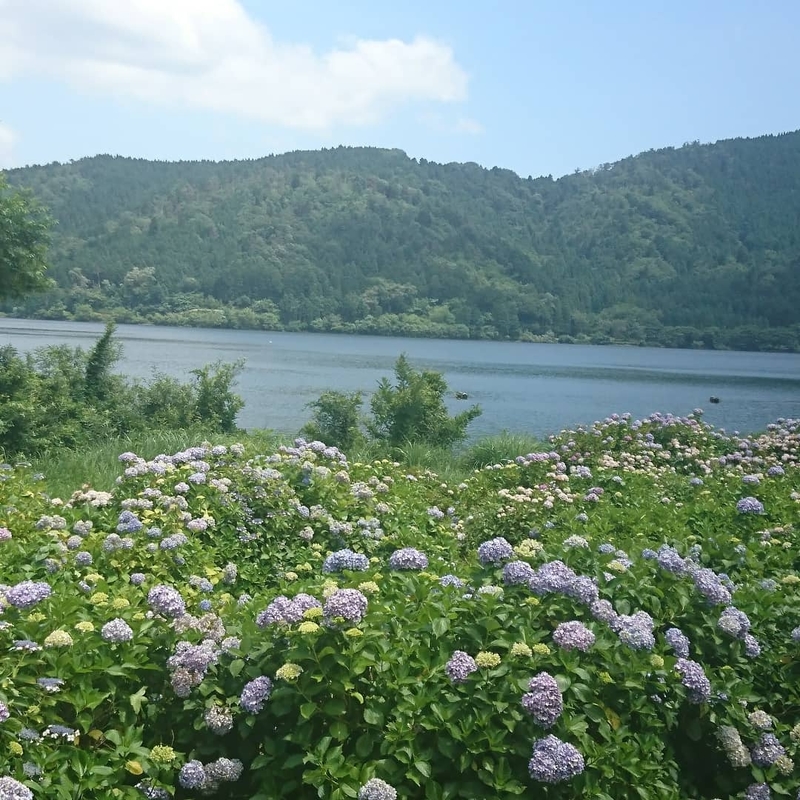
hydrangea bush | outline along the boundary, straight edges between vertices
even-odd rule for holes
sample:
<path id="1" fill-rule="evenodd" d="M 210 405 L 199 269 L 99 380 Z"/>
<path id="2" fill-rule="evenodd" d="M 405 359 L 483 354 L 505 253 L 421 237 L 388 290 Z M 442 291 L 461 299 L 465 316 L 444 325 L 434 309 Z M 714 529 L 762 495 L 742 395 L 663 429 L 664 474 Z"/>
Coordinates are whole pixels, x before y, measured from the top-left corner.
<path id="1" fill-rule="evenodd" d="M 270 455 L 207 444 L 148 461 L 123 453 L 118 484 L 110 494 L 83 487 L 68 498 L 50 498 L 44 481 L 23 467 L 0 470 L 0 797 L 84 798 L 361 798 L 365 800 L 528 797 L 667 800 L 798 796 L 800 778 L 800 555 L 794 527 L 800 512 L 800 422 L 781 419 L 761 435 L 743 439 L 711 428 L 695 415 L 634 420 L 624 414 L 552 437 L 547 450 L 478 471 L 457 486 L 388 461 L 352 463 L 337 449 L 301 440 Z"/>

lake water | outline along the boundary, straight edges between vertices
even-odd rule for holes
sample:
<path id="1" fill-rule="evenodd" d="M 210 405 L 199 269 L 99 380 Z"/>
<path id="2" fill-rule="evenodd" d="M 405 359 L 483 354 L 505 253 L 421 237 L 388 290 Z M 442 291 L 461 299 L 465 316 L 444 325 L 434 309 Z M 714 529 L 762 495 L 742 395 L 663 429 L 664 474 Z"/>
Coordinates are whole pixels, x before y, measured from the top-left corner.
<path id="1" fill-rule="evenodd" d="M 381 377 L 391 377 L 394 361 L 404 351 L 415 367 L 442 371 L 452 391 L 467 392 L 469 401 L 449 400 L 453 412 L 475 402 L 481 405 L 484 414 L 471 427 L 472 436 L 508 430 L 542 435 L 627 410 L 638 417 L 656 411 L 684 414 L 699 406 L 705 410 L 705 420 L 731 431 L 753 432 L 779 417 L 800 417 L 800 354 L 700 351 L 624 347 L 414 339 L 303 333 L 268 332 L 120 325 L 117 335 L 125 350 L 118 370 L 134 378 L 149 378 L 155 370 L 186 379 L 190 370 L 216 360 L 233 361 L 242 357 L 247 362 L 236 389 L 247 403 L 239 418 L 240 425 L 295 432 L 310 416 L 305 406 L 327 389 L 371 392 Z M 102 324 L 0 319 L 0 344 L 11 344 L 21 352 L 56 343 L 89 348 L 103 330 Z M 708 404 L 711 394 L 722 398 L 719 405 Z"/>

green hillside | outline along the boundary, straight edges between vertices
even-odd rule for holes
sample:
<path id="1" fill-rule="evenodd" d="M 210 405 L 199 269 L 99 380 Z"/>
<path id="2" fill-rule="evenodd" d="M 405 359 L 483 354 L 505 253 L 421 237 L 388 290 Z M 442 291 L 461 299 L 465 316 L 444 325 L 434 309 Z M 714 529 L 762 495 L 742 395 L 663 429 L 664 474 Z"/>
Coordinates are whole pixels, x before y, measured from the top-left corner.
<path id="1" fill-rule="evenodd" d="M 366 333 L 793 350 L 800 349 L 800 131 L 787 134 L 657 150 L 561 178 L 524 179 L 505 169 L 412 160 L 399 150 L 352 148 L 293 153 L 250 161 L 167 163 L 107 156 L 9 171 L 10 183 L 30 187 L 56 218 L 51 262 L 58 290 L 1 307 L 7 313 L 61 319 L 91 319 Z"/>

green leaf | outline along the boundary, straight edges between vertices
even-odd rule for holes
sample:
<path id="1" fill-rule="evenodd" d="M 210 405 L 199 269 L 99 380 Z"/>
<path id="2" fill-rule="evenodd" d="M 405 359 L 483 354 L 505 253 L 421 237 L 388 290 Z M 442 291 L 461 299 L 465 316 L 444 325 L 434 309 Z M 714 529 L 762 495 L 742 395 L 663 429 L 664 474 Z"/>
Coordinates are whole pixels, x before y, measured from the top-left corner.
<path id="1" fill-rule="evenodd" d="M 382 727 L 384 723 L 384 716 L 380 711 L 370 708 L 366 708 L 364 711 L 364 719 L 368 724 Z"/>
<path id="2" fill-rule="evenodd" d="M 414 764 L 414 768 L 422 775 L 426 778 L 430 778 L 432 773 L 431 767 L 429 762 L 425 761 L 415 761 Z"/>
<path id="3" fill-rule="evenodd" d="M 241 672 L 245 664 L 244 660 L 236 659 L 230 663 L 229 670 L 230 674 L 234 677 L 238 676 Z"/>

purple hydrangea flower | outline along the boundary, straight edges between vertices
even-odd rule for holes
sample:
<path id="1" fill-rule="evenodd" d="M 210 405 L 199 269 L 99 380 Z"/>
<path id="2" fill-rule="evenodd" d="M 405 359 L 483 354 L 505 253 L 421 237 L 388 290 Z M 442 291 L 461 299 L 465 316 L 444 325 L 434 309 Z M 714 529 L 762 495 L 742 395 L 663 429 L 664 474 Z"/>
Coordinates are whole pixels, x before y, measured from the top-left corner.
<path id="1" fill-rule="evenodd" d="M 185 603 L 180 593 L 172 587 L 160 584 L 153 587 L 148 594 L 148 603 L 154 611 L 167 617 L 174 618 L 182 616 L 185 612 Z"/>
<path id="2" fill-rule="evenodd" d="M 13 778 L 6 776 L 0 778 L 0 797 L 4 800 L 33 800 L 34 795 L 31 790 Z"/>
<path id="3" fill-rule="evenodd" d="M 739 639 L 743 639 L 750 629 L 750 620 L 746 614 L 733 606 L 725 607 L 718 620 L 717 627 L 721 630 L 729 635 Z"/>
<path id="4" fill-rule="evenodd" d="M 779 465 L 772 465 L 767 471 L 767 475 L 770 477 L 782 476 L 785 475 L 785 471 L 783 467 Z"/>
<path id="5" fill-rule="evenodd" d="M 657 562 L 662 569 L 677 575 L 683 575 L 686 571 L 686 566 L 685 561 L 675 549 L 668 545 L 664 544 L 659 549 L 656 556 Z"/>
<path id="6" fill-rule="evenodd" d="M 759 515 L 765 513 L 764 505 L 756 498 L 748 496 L 739 500 L 736 506 L 737 512 L 741 514 L 755 514 Z"/>
<path id="7" fill-rule="evenodd" d="M 469 654 L 463 651 L 457 650 L 452 655 L 445 666 L 445 672 L 453 684 L 465 683 L 469 675 L 478 669 L 476 662 Z"/>
<path id="8" fill-rule="evenodd" d="M 456 576 L 451 574 L 446 574 L 440 578 L 439 582 L 442 587 L 450 587 L 461 588 L 465 586 L 465 582 Z M 800 627 L 797 629 L 800 634 Z"/>
<path id="9" fill-rule="evenodd" d="M 337 618 L 344 618 L 348 623 L 359 623 L 367 611 L 368 603 L 367 596 L 355 589 L 336 589 L 327 599 L 323 607 L 323 614 L 327 621 Z"/>
<path id="10" fill-rule="evenodd" d="M 761 647 L 757 639 L 749 633 L 746 633 L 743 639 L 745 647 L 745 655 L 749 658 L 757 658 L 761 653 Z"/>
<path id="11" fill-rule="evenodd" d="M 533 718 L 536 723 L 546 728 L 552 727 L 563 711 L 563 699 L 556 680 L 546 672 L 541 672 L 529 681 L 528 693 L 524 694 L 521 701 L 522 706 Z"/>
<path id="12" fill-rule="evenodd" d="M 143 584 L 146 579 L 146 575 L 143 573 L 137 573 L 139 572 L 130 574 L 130 583 L 135 586 L 139 586 Z"/>
<path id="13" fill-rule="evenodd" d="M 327 557 L 322 565 L 322 572 L 340 572 L 346 569 L 356 572 L 362 572 L 369 567 L 369 559 L 361 553 L 355 553 L 351 550 L 338 550 Z"/>
<path id="14" fill-rule="evenodd" d="M 590 604 L 590 612 L 593 618 L 598 621 L 609 625 L 614 629 L 617 627 L 619 616 L 609 601 L 604 599 L 597 599 Z"/>
<path id="15" fill-rule="evenodd" d="M 129 510 L 124 510 L 119 514 L 118 523 L 116 529 L 117 533 L 135 533 L 142 529 L 142 523 L 136 515 Z"/>
<path id="16" fill-rule="evenodd" d="M 574 620 L 559 624 L 553 634 L 553 641 L 560 647 L 565 650 L 571 650 L 576 649 L 586 653 L 595 642 L 596 638 L 594 633 L 585 625 L 581 621 Z"/>
<path id="17" fill-rule="evenodd" d="M 478 558 L 482 565 L 499 564 L 506 560 L 513 558 L 514 553 L 512 545 L 503 537 L 499 537 L 483 542 L 478 548 Z"/>
<path id="18" fill-rule="evenodd" d="M 265 676 L 260 676 L 249 682 L 243 688 L 240 697 L 240 703 L 242 708 L 246 711 L 253 714 L 259 713 L 263 708 L 265 701 L 269 699 L 273 685 L 271 679 Z"/>
<path id="19" fill-rule="evenodd" d="M 427 568 L 429 562 L 427 556 L 422 552 L 414 548 L 409 547 L 394 551 L 389 558 L 388 564 L 391 569 L 398 570 L 422 570 Z"/>
<path id="20" fill-rule="evenodd" d="M 745 800 L 771 800 L 772 794 L 768 784 L 764 783 L 756 783 L 749 785 L 745 791 Z"/>
<path id="21" fill-rule="evenodd" d="M 702 666 L 696 662 L 688 659 L 679 658 L 676 664 L 675 668 L 681 676 L 682 683 L 688 691 L 688 701 L 695 704 L 700 704 L 708 701 L 711 696 L 711 685 L 703 670 Z"/>
<path id="22" fill-rule="evenodd" d="M 616 628 L 619 639 L 622 643 L 635 650 L 651 650 L 655 644 L 655 638 L 653 633 L 654 623 L 652 618 L 647 612 L 638 611 L 632 615 L 619 615 Z"/>
<path id="23" fill-rule="evenodd" d="M 0 700 L 0 723 L 6 722 L 10 717 L 10 713 L 7 705 Z"/>
<path id="24" fill-rule="evenodd" d="M 133 638 L 133 631 L 126 621 L 119 617 L 104 624 L 101 630 L 101 635 L 104 640 L 114 643 L 130 642 Z"/>
<path id="25" fill-rule="evenodd" d="M 726 605 L 730 603 L 732 598 L 730 590 L 726 587 L 721 579 L 710 568 L 697 568 L 693 575 L 693 579 L 695 587 L 706 599 L 711 605 Z"/>
<path id="26" fill-rule="evenodd" d="M 756 766 L 765 767 L 770 766 L 776 762 L 779 758 L 785 755 L 785 749 L 773 733 L 763 733 L 758 741 L 751 750 L 751 755 L 752 761 Z"/>
<path id="27" fill-rule="evenodd" d="M 203 788 L 206 782 L 206 777 L 205 770 L 201 762 L 197 760 L 190 760 L 181 767 L 178 778 L 178 782 L 183 788 L 190 789 L 199 789 Z"/>
<path id="28" fill-rule="evenodd" d="M 680 658 L 688 659 L 690 654 L 690 642 L 680 629 L 674 627 L 667 630 L 664 636 L 667 643 L 674 653 Z"/>
<path id="29" fill-rule="evenodd" d="M 527 584 L 534 575 L 534 569 L 526 562 L 518 560 L 509 562 L 504 566 L 502 576 L 503 582 L 508 585 Z"/>
<path id="30" fill-rule="evenodd" d="M 35 582 L 27 580 L 19 583 L 5 591 L 5 598 L 10 604 L 19 609 L 26 610 L 31 608 L 52 594 L 52 590 L 48 583 L 40 582 Z"/>
<path id="31" fill-rule="evenodd" d="M 599 590 L 594 580 L 586 576 L 576 576 L 563 590 L 564 594 L 575 599 L 582 604 L 591 607 L 599 597 Z"/>
<path id="32" fill-rule="evenodd" d="M 584 757 L 573 745 L 564 742 L 552 735 L 534 741 L 533 755 L 529 763 L 529 773 L 532 778 L 543 783 L 553 784 L 568 780 L 582 773 L 585 767 Z"/>
<path id="33" fill-rule="evenodd" d="M 574 571 L 559 560 L 542 564 L 537 570 L 529 582 L 529 587 L 534 594 L 541 595 L 552 593 L 565 593 L 577 576 Z"/>

